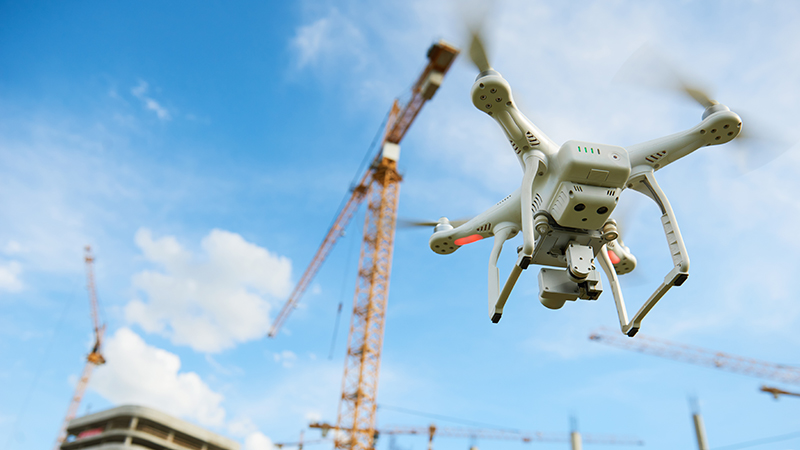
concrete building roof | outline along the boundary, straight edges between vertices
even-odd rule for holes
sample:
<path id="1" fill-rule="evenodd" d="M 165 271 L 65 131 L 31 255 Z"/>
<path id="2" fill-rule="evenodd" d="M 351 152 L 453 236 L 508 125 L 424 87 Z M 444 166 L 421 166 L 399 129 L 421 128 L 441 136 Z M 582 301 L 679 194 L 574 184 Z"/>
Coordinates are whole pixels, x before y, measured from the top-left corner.
<path id="1" fill-rule="evenodd" d="M 239 443 L 193 424 L 148 407 L 133 405 L 125 405 L 73 419 L 67 427 L 68 437 L 61 447 L 62 450 L 71 450 L 90 449 L 95 450 L 140 449 L 163 450 L 239 450 Z"/>

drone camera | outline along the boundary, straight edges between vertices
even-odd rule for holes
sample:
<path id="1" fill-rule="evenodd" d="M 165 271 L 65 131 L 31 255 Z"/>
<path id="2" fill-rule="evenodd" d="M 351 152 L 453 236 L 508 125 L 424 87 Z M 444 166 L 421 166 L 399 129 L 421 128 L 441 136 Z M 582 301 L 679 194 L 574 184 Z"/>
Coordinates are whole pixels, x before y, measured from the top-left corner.
<path id="1" fill-rule="evenodd" d="M 581 283 L 576 283 L 573 279 L 568 270 L 542 268 L 539 273 L 539 299 L 542 305 L 550 309 L 560 309 L 564 305 L 566 301 L 574 301 L 578 299 L 591 300 L 597 300 L 602 292 L 602 286 L 599 274 L 596 270 L 592 270 Z"/>
<path id="2" fill-rule="evenodd" d="M 619 196 L 630 174 L 631 169 L 627 151 L 622 147 L 571 140 L 563 144 L 557 154 L 555 163 L 560 169 L 560 184 L 548 211 L 560 226 L 582 229 L 599 229 L 604 225 L 619 200 Z"/>

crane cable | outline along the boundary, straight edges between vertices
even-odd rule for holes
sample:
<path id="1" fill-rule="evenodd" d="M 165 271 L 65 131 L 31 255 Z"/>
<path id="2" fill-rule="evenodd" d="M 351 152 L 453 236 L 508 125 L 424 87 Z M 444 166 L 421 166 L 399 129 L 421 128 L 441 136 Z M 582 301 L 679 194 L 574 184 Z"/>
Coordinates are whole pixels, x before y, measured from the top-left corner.
<path id="1" fill-rule="evenodd" d="M 14 439 L 21 418 L 25 413 L 30 402 L 33 394 L 43 371 L 48 363 L 50 362 L 48 356 L 53 346 L 56 337 L 59 333 L 69 310 L 74 302 L 72 301 L 67 301 L 53 329 L 53 331 L 42 355 L 42 361 L 32 380 L 31 384 L 26 394 L 19 412 L 15 419 L 3 449 L 7 450 Z"/>
<path id="2" fill-rule="evenodd" d="M 456 423 L 460 423 L 465 425 L 478 426 L 489 428 L 500 431 L 515 433 L 522 433 L 520 429 L 515 429 L 488 423 L 463 419 L 445 415 L 422 412 L 400 407 L 392 406 L 383 404 L 379 404 L 377 409 L 391 410 L 403 413 L 436 419 Z"/>
<path id="3" fill-rule="evenodd" d="M 728 445 L 723 447 L 718 447 L 711 450 L 729 450 L 740 449 L 768 443 L 778 442 L 780 441 L 787 440 L 800 437 L 800 432 L 795 432 L 787 434 L 764 438 L 759 439 L 741 443 L 737 444 Z"/>
<path id="4" fill-rule="evenodd" d="M 328 360 L 332 360 L 335 348 L 336 338 L 337 338 L 341 315 L 343 307 L 343 303 L 348 276 L 356 240 L 352 239 L 350 243 L 348 253 L 344 267 L 344 274 L 342 278 L 342 286 L 340 292 L 340 297 L 332 337 L 328 358 Z M 345 237 L 345 230 L 342 230 L 342 237 Z"/>

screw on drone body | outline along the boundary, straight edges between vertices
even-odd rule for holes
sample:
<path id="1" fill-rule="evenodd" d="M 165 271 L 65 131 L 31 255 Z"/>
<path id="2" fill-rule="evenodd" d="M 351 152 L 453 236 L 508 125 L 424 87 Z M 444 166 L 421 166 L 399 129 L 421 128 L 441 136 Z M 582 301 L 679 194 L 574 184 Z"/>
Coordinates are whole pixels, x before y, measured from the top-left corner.
<path id="1" fill-rule="evenodd" d="M 551 229 L 544 214 L 537 214 L 534 218 L 534 228 L 540 236 L 548 234 L 551 230 Z"/>

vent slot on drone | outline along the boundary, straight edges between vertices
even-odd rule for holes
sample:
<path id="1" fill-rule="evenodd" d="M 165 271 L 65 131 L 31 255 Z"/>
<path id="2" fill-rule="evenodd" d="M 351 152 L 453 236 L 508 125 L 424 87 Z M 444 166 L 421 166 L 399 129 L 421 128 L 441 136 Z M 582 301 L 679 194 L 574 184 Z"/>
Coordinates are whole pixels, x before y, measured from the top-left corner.
<path id="1" fill-rule="evenodd" d="M 520 150 L 516 143 L 512 140 L 509 140 L 510 143 L 515 153 L 516 154 L 520 154 Z"/>
<path id="2" fill-rule="evenodd" d="M 542 199 L 539 193 L 536 193 L 533 199 L 532 204 L 532 210 L 535 212 L 539 210 L 541 205 Z"/>
<path id="3" fill-rule="evenodd" d="M 533 132 L 527 131 L 526 134 L 527 139 L 529 144 L 532 146 L 538 145 L 540 142 L 536 136 L 531 133 Z"/>
<path id="4" fill-rule="evenodd" d="M 491 223 L 487 223 L 476 229 L 477 232 L 485 232 L 490 230 L 491 228 Z"/>
<path id="5" fill-rule="evenodd" d="M 653 163 L 657 162 L 659 160 L 664 157 L 667 153 L 665 150 L 652 154 L 645 158 L 648 162 Z"/>

